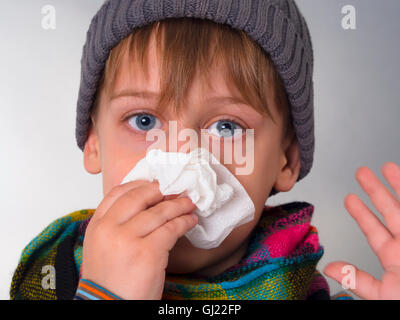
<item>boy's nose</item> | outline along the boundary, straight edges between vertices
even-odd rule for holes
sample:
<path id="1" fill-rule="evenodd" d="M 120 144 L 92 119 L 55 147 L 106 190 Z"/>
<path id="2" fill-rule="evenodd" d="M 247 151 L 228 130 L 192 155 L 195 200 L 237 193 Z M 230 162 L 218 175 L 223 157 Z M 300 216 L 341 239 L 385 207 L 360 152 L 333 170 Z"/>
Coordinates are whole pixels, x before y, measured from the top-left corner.
<path id="1" fill-rule="evenodd" d="M 191 125 L 180 121 L 173 121 L 175 122 L 170 122 L 168 131 L 166 135 L 166 152 L 181 152 L 188 153 L 201 146 L 201 132 L 195 128 Z"/>

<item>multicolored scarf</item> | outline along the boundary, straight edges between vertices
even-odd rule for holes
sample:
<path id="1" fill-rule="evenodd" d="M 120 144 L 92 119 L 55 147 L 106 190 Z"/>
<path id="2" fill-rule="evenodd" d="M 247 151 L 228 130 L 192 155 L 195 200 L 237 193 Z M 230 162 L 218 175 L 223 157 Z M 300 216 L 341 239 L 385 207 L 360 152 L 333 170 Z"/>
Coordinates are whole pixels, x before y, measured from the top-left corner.
<path id="1" fill-rule="evenodd" d="M 255 300 L 284 299 L 330 299 L 330 292 L 326 281 L 315 267 L 323 254 L 323 248 L 319 243 L 316 227 L 310 225 L 314 206 L 306 202 L 293 202 L 273 207 L 266 206 L 257 225 L 253 230 L 247 250 L 240 262 L 216 276 L 208 277 L 189 275 L 166 275 L 163 299 L 251 299 Z M 54 221 L 27 245 L 23 251 L 17 268 L 13 277 L 10 292 L 10 299 L 73 299 L 80 276 L 80 267 L 82 260 L 82 246 L 86 227 L 95 210 L 89 209 L 74 212 Z M 42 283 L 44 278 L 51 276 L 51 270 L 55 271 L 55 288 Z"/>

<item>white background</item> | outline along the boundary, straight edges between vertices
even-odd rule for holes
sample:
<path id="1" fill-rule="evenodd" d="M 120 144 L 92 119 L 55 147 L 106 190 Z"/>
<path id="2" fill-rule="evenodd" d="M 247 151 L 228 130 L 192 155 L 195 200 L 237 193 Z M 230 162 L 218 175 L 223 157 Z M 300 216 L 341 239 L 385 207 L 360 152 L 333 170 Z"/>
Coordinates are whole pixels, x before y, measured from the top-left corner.
<path id="1" fill-rule="evenodd" d="M 37 0 L 2 0 L 0 4 L 0 155 L 0 191 L 1 209 L 0 238 L 1 251 L 0 274 L 0 298 L 9 300 L 9 289 L 12 275 L 24 246 L 51 222 L 59 217 L 79 209 L 96 207 L 102 198 L 101 175 L 93 176 L 84 171 L 82 153 L 75 144 L 75 111 L 80 78 L 80 58 L 90 20 L 103 2 L 99 0 L 41 1 Z M 310 174 L 291 191 L 271 198 L 270 205 L 291 201 L 307 201 L 315 205 L 313 223 L 317 228 L 325 253 L 317 267 L 321 270 L 330 261 L 345 260 L 380 278 L 382 271 L 379 262 L 370 249 L 366 240 L 354 221 L 344 208 L 343 201 L 347 193 L 355 192 L 373 208 L 354 177 L 355 170 L 362 165 L 369 166 L 388 186 L 379 169 L 387 160 L 400 164 L 399 123 L 400 115 L 399 64 L 400 2 L 395 0 L 377 1 L 370 0 L 330 1 L 302 0 L 298 3 L 310 27 L 315 53 L 315 118 L 316 148 L 314 165 Z M 343 30 L 341 26 L 341 8 L 347 4 L 355 5 L 357 12 L 357 30 Z M 44 30 L 41 26 L 41 7 L 49 4 L 56 8 L 57 30 Z M 332 295 L 343 288 L 328 278 Z"/>

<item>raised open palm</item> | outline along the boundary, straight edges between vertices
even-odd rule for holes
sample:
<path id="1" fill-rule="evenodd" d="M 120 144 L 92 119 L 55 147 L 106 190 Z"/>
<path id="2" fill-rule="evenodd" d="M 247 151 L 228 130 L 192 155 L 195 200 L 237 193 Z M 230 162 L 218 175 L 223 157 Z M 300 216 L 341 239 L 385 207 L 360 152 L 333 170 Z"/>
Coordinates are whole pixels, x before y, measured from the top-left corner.
<path id="1" fill-rule="evenodd" d="M 370 246 L 378 258 L 384 270 L 381 280 L 375 278 L 366 272 L 355 267 L 355 288 L 349 288 L 349 290 L 361 298 L 370 300 L 391 299 L 400 299 L 400 168 L 394 162 L 387 162 L 382 167 L 382 174 L 396 193 L 396 195 L 389 191 L 368 167 L 362 167 L 357 170 L 356 174 L 356 178 L 365 192 L 366 192 L 377 211 L 383 216 L 386 226 L 382 223 L 372 211 L 363 203 L 357 195 L 353 194 L 349 194 L 345 200 L 345 206 L 349 213 L 355 220 L 366 237 Z M 343 278 L 347 275 L 342 273 L 342 268 L 347 265 L 352 265 L 342 261 L 335 261 L 327 265 L 323 270 L 324 274 L 341 283 Z"/>

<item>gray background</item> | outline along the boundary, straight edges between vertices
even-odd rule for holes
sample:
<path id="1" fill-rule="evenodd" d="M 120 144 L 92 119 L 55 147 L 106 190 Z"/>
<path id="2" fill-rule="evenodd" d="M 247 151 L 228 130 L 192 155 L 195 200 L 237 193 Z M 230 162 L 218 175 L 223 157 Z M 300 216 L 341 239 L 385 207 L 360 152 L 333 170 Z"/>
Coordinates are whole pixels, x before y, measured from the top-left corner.
<path id="1" fill-rule="evenodd" d="M 75 210 L 97 207 L 102 198 L 101 175 L 92 176 L 84 170 L 82 153 L 75 144 L 74 130 L 76 102 L 80 76 L 80 57 L 90 21 L 103 0 L 47 0 L 1 0 L 0 5 L 0 35 L 1 41 L 0 64 L 0 171 L 1 217 L 0 230 L 1 256 L 0 275 L 0 298 L 7 299 L 12 275 L 23 247 L 53 220 Z M 270 205 L 296 200 L 311 202 L 315 207 L 313 223 L 319 231 L 320 241 L 326 251 L 318 266 L 321 271 L 327 263 L 336 260 L 347 261 L 379 278 L 383 271 L 360 229 L 344 207 L 343 200 L 348 193 L 355 192 L 373 209 L 372 205 L 353 176 L 360 165 L 367 165 L 387 184 L 379 171 L 385 161 L 393 161 L 400 165 L 399 130 L 400 109 L 399 64 L 400 2 L 396 0 L 374 1 L 370 0 L 336 1 L 301 0 L 298 4 L 309 24 L 315 51 L 315 99 L 316 143 L 315 162 L 310 174 L 291 191 L 271 198 Z M 357 9 L 357 30 L 344 30 L 341 26 L 341 8 L 349 3 Z M 48 3 L 56 8 L 57 30 L 43 30 L 41 8 Z M 342 289 L 335 281 L 328 279 L 332 294 Z"/>

